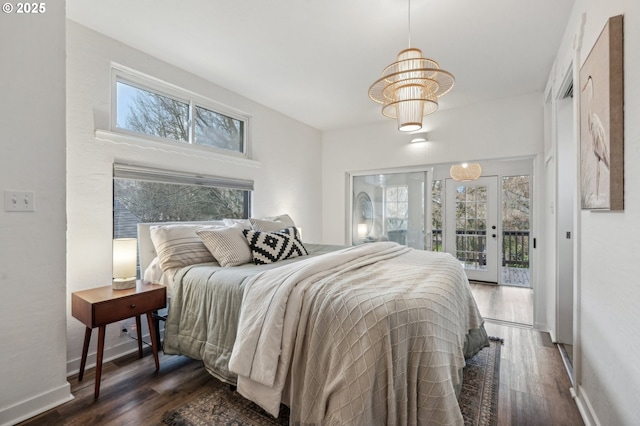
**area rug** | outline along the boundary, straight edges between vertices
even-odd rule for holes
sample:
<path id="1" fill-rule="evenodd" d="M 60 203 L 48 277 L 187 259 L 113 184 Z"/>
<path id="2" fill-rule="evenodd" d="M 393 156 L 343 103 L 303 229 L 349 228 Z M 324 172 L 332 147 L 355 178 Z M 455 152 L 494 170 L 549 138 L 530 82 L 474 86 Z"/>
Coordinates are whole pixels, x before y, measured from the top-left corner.
<path id="1" fill-rule="evenodd" d="M 289 425 L 289 410 L 283 405 L 278 420 L 274 418 L 252 402 L 247 400 L 236 392 L 230 390 L 229 386 L 217 381 L 215 387 L 194 400 L 164 414 L 162 420 L 166 424 L 171 426 L 240 425 L 254 426 L 273 425 Z M 468 361 L 463 371 L 463 385 L 459 400 L 465 425 L 474 426 L 493 426 L 497 424 L 497 413 L 500 355 L 500 347 L 503 339 L 491 338 L 489 347 L 482 350 L 475 356 Z"/>

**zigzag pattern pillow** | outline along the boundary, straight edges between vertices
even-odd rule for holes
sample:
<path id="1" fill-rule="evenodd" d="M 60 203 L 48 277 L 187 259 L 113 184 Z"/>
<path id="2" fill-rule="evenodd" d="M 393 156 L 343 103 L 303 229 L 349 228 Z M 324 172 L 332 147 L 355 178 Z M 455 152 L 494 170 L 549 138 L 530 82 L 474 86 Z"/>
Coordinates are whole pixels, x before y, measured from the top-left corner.
<path id="1" fill-rule="evenodd" d="M 307 255 L 308 253 L 299 238 L 296 227 L 290 227 L 277 232 L 264 232 L 244 229 L 243 232 L 251 249 L 254 263 L 257 264 L 268 264 L 295 257 Z"/>

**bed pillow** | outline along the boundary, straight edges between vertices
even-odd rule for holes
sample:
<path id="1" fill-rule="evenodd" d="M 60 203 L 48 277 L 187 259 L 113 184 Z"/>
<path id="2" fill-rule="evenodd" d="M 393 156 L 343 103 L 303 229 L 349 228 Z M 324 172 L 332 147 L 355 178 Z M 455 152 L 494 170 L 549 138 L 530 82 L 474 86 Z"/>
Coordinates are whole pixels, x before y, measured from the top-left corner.
<path id="1" fill-rule="evenodd" d="M 223 267 L 240 265 L 250 263 L 252 259 L 252 253 L 243 232 L 245 228 L 242 224 L 237 223 L 229 227 L 220 229 L 204 230 L 200 230 L 196 233 L 213 256 L 219 263 Z"/>
<path id="2" fill-rule="evenodd" d="M 294 222 L 289 215 L 283 213 L 283 215 L 261 219 L 255 219 L 253 218 L 249 219 L 252 229 L 258 231 L 271 232 L 278 231 L 295 226 Z"/>
<path id="3" fill-rule="evenodd" d="M 174 275 L 181 268 L 176 268 L 163 271 L 160 266 L 158 257 L 155 257 L 149 266 L 144 272 L 143 279 L 143 283 L 152 283 L 159 284 L 163 285 L 167 287 L 168 294 L 170 294 L 172 288 Z"/>
<path id="4" fill-rule="evenodd" d="M 251 249 L 254 263 L 257 264 L 267 264 L 295 257 L 307 255 L 307 251 L 298 237 L 297 229 L 294 227 L 290 227 L 277 232 L 265 232 L 253 230 L 242 230 Z"/>
<path id="5" fill-rule="evenodd" d="M 215 260 L 196 232 L 200 230 L 213 229 L 221 228 L 219 226 L 209 225 L 194 225 L 172 224 L 170 225 L 159 225 L 150 227 L 150 233 L 151 239 L 155 247 L 161 268 L 164 271 L 174 268 L 179 268 L 193 264 L 202 263 L 214 262 Z"/>
<path id="6" fill-rule="evenodd" d="M 230 219 L 226 218 L 222 220 L 224 224 L 229 227 L 235 224 L 239 224 L 243 226 L 244 229 L 251 229 L 251 224 L 249 219 Z"/>

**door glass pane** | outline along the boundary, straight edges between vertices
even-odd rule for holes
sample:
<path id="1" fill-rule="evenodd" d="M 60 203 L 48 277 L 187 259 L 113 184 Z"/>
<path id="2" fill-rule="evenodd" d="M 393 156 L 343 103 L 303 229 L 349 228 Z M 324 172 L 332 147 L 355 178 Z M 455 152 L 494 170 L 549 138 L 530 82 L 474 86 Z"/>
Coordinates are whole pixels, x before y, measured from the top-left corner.
<path id="1" fill-rule="evenodd" d="M 504 176 L 502 180 L 502 232 L 503 236 L 502 253 L 502 265 L 503 283 L 518 286 L 530 287 L 529 251 L 530 243 L 530 187 L 529 176 Z"/>
<path id="2" fill-rule="evenodd" d="M 486 261 L 486 215 L 487 191 L 485 186 L 473 186 L 468 184 L 456 187 L 456 256 L 464 265 L 466 269 L 486 270 L 487 266 Z"/>
<path id="3" fill-rule="evenodd" d="M 442 204 L 443 198 L 443 180 L 434 180 L 432 184 L 432 250 L 441 252 L 443 247 L 443 221 L 442 214 L 443 208 Z"/>

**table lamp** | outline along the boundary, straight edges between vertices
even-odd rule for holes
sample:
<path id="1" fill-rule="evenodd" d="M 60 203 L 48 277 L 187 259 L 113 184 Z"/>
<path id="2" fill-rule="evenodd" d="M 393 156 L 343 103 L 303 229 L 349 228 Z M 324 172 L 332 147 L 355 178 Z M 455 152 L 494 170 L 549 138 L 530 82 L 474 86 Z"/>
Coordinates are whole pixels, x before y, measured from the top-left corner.
<path id="1" fill-rule="evenodd" d="M 113 240 L 113 267 L 112 272 L 113 278 L 112 285 L 115 290 L 119 290 L 133 288 L 136 286 L 137 267 L 137 238 L 118 238 Z"/>

